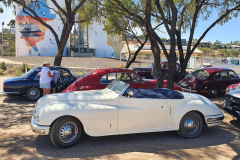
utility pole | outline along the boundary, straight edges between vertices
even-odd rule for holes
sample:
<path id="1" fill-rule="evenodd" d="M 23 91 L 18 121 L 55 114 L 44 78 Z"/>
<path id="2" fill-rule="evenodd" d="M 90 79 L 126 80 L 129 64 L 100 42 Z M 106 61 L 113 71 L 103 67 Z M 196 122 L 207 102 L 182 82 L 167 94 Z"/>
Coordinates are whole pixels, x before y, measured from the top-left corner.
<path id="1" fill-rule="evenodd" d="M 2 22 L 2 58 L 4 56 L 3 53 L 3 46 L 4 42 L 3 41 L 3 34 L 4 26 L 4 22 Z"/>

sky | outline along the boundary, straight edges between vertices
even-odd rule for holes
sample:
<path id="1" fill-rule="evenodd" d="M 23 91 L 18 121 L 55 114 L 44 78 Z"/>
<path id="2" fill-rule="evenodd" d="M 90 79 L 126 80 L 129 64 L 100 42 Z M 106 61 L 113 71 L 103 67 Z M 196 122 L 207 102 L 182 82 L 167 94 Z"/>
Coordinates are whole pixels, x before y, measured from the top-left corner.
<path id="1" fill-rule="evenodd" d="M 213 43 L 217 40 L 221 41 L 223 43 L 230 43 L 231 41 L 240 40 L 240 29 L 239 31 L 240 25 L 240 16 L 236 18 L 234 18 L 226 23 L 222 26 L 221 25 L 217 25 L 208 32 L 208 33 L 203 40 L 206 41 L 210 41 Z M 196 29 L 194 36 L 194 38 L 198 39 L 206 29 L 207 28 L 216 20 L 217 16 L 217 14 L 213 14 L 207 21 L 200 21 Z M 8 27 L 7 25 L 11 19 L 15 19 L 15 15 L 12 12 L 12 8 L 6 8 L 0 3 L 4 10 L 4 14 L 0 14 L 0 32 L 2 29 L 2 22 L 6 23 L 4 27 Z M 186 39 L 188 40 L 189 35 L 189 31 L 186 31 L 188 32 L 184 35 L 182 35 L 182 39 Z M 159 35 L 163 38 L 168 38 L 167 33 Z"/>

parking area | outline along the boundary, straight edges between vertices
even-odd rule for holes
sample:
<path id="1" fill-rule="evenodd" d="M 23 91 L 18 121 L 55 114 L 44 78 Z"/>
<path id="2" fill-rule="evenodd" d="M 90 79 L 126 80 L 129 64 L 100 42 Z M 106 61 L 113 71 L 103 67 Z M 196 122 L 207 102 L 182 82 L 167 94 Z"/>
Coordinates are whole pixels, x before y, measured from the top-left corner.
<path id="1" fill-rule="evenodd" d="M 66 149 L 58 149 L 52 144 L 49 137 L 35 134 L 30 130 L 30 120 L 32 115 L 35 102 L 28 101 L 23 97 L 17 96 L 11 97 L 4 94 L 0 94 L 0 159 L 69 159 L 73 158 L 78 159 L 219 159 L 240 159 L 239 152 L 240 154 L 240 122 L 228 114 L 223 111 L 225 115 L 224 122 L 219 126 L 209 128 L 205 127 L 199 137 L 195 139 L 183 139 L 179 137 L 175 131 L 171 132 L 166 132 L 150 133 L 126 135 L 99 137 L 90 137 L 86 135 L 73 147 Z M 224 97 L 220 97 L 212 100 L 218 107 L 222 108 Z M 0 87 L 2 88 L 3 81 L 8 77 L 0 77 Z"/>

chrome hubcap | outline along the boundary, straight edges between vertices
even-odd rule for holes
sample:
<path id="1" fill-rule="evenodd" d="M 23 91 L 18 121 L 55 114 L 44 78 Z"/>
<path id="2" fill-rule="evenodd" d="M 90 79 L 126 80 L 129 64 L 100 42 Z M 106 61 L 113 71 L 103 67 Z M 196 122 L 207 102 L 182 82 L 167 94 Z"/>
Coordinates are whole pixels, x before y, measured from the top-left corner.
<path id="1" fill-rule="evenodd" d="M 212 89 L 211 92 L 214 96 L 216 94 L 216 90 L 214 89 Z"/>
<path id="2" fill-rule="evenodd" d="M 59 136 L 60 140 L 64 143 L 70 143 L 75 140 L 75 137 L 76 139 L 78 133 L 78 129 L 77 125 L 73 122 L 67 122 L 65 123 L 61 126 L 61 127 L 59 131 Z"/>
<path id="3" fill-rule="evenodd" d="M 197 118 L 193 117 L 189 118 L 187 118 L 184 123 L 184 132 L 189 135 L 193 135 L 194 134 L 198 131 L 199 127 L 199 122 Z"/>
<path id="4" fill-rule="evenodd" d="M 28 90 L 28 94 L 27 95 L 29 99 L 33 100 L 37 100 L 40 96 L 40 91 L 38 89 L 32 88 Z"/>
<path id="5" fill-rule="evenodd" d="M 34 90 L 32 90 L 30 93 L 31 96 L 34 96 L 38 93 Z"/>

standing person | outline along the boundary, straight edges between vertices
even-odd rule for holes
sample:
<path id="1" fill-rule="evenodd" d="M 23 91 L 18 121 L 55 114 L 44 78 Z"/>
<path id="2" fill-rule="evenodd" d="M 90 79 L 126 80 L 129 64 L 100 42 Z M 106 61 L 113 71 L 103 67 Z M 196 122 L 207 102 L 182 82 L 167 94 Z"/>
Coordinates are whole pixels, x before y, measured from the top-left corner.
<path id="1" fill-rule="evenodd" d="M 56 88 L 58 81 L 58 80 L 60 77 L 60 72 L 56 70 L 51 72 L 54 72 L 52 73 L 56 75 L 52 78 L 51 85 L 53 92 L 51 93 L 56 93 Z"/>
<path id="2" fill-rule="evenodd" d="M 40 83 L 40 88 L 43 88 L 43 96 L 47 95 L 51 93 L 51 85 L 50 83 L 52 79 L 53 76 L 54 78 L 54 75 L 52 75 L 50 69 L 49 70 L 50 64 L 48 61 L 46 61 L 43 63 L 43 67 L 41 71 Z"/>

